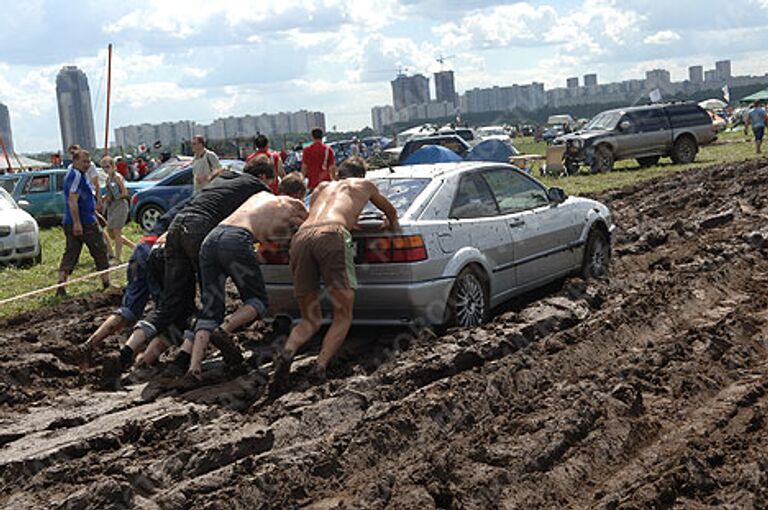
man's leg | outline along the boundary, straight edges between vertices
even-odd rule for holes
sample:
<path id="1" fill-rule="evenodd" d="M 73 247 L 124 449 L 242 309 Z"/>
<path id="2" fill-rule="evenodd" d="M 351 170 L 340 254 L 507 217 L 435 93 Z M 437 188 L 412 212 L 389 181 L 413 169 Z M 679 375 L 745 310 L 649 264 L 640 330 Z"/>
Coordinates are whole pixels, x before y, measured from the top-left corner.
<path id="1" fill-rule="evenodd" d="M 222 330 L 229 334 L 236 332 L 239 329 L 257 320 L 260 316 L 259 312 L 252 306 L 245 304 L 240 306 L 237 310 L 230 315 L 226 317 L 221 327 Z"/>
<path id="2" fill-rule="evenodd" d="M 158 360 L 160 356 L 164 352 L 170 347 L 170 343 L 161 336 L 155 336 L 149 344 L 147 348 L 141 356 L 140 364 L 149 365 L 154 365 Z"/>
<path id="3" fill-rule="evenodd" d="M 300 348 L 310 340 L 319 330 L 322 325 L 322 313 L 319 293 L 313 293 L 301 297 L 297 297 L 301 315 L 301 320 L 292 330 L 284 348 L 284 352 L 288 357 L 292 358 Z"/>
<path id="4" fill-rule="evenodd" d="M 354 289 L 332 289 L 330 291 L 333 309 L 333 318 L 332 323 L 324 337 L 320 353 L 317 359 L 317 363 L 324 371 L 345 340 L 352 322 L 355 293 Z"/>
<path id="5" fill-rule="evenodd" d="M 118 313 L 114 313 L 109 316 L 89 338 L 86 342 L 87 346 L 92 349 L 98 347 L 105 338 L 120 331 L 129 325 L 129 321 Z"/>
<path id="6" fill-rule="evenodd" d="M 73 270 L 79 259 L 82 248 L 83 240 L 83 236 L 74 236 L 72 233 L 72 225 L 64 225 L 65 241 L 65 250 L 60 265 L 59 272 L 58 283 L 62 283 L 66 282 L 69 275 Z M 61 296 L 66 295 L 65 287 L 62 287 L 57 290 L 57 295 Z"/>
<path id="7" fill-rule="evenodd" d="M 97 222 L 83 227 L 83 239 L 88 249 L 96 264 L 96 270 L 101 271 L 109 269 L 108 252 L 108 248 L 104 241 L 104 236 Z M 100 275 L 104 289 L 110 286 L 110 282 L 109 273 L 104 273 Z"/>
<path id="8" fill-rule="evenodd" d="M 201 329 L 196 331 L 191 358 L 189 374 L 200 380 L 202 372 L 202 362 L 205 356 L 205 352 L 207 348 L 210 339 L 211 333 L 209 330 Z"/>

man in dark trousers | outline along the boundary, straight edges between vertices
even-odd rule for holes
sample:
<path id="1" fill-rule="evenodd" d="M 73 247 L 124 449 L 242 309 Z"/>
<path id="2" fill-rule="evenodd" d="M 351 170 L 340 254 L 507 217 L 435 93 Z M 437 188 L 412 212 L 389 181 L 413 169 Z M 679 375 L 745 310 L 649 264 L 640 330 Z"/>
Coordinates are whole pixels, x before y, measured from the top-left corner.
<path id="1" fill-rule="evenodd" d="M 166 261 L 164 284 L 164 297 L 158 307 L 136 326 L 127 342 L 120 352 L 120 369 L 124 371 L 132 365 L 136 352 L 160 332 L 167 330 L 180 321 L 180 317 L 193 307 L 195 297 L 200 246 L 208 233 L 224 219 L 233 213 L 251 196 L 262 191 L 269 191 L 267 185 L 273 177 L 274 167 L 266 156 L 260 156 L 247 163 L 243 174 L 225 171 L 195 195 L 190 204 L 177 214 L 169 228 L 165 247 Z M 189 354 L 182 351 L 176 361 L 185 371 L 189 364 Z M 177 342 L 183 332 L 173 329 L 168 332 Z M 228 354 L 223 351 L 226 360 L 235 363 L 239 360 L 226 359 Z M 237 356 L 242 357 L 237 349 Z"/>

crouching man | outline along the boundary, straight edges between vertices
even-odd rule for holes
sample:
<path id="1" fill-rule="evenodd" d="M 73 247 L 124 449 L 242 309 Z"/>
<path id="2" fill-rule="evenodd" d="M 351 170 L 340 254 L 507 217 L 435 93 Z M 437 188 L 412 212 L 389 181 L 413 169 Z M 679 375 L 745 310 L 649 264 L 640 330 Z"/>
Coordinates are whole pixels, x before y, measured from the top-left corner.
<path id="1" fill-rule="evenodd" d="M 254 248 L 254 241 L 266 242 L 274 236 L 288 235 L 292 227 L 298 227 L 307 217 L 307 211 L 302 201 L 286 196 L 275 196 L 267 192 L 261 192 L 251 197 L 232 214 L 226 218 L 205 237 L 200 250 L 200 271 L 202 287 L 202 310 L 195 325 L 195 337 L 190 366 L 189 375 L 197 379 L 201 378 L 201 366 L 209 340 L 213 335 L 216 344 L 223 337 L 265 315 L 267 306 L 267 297 L 264 282 Z M 243 303 L 224 323 L 225 306 L 225 284 L 228 277 L 232 279 Z"/>
<path id="2" fill-rule="evenodd" d="M 321 350 L 311 374 L 314 378 L 324 379 L 326 368 L 343 343 L 350 327 L 357 284 L 354 263 L 353 241 L 350 232 L 357 224 L 360 213 L 370 201 L 386 215 L 388 227 L 393 230 L 399 229 L 396 209 L 379 191 L 374 183 L 365 179 L 366 165 L 360 157 L 350 157 L 340 166 L 338 173 L 340 180 L 320 183 L 312 194 L 309 215 L 291 241 L 290 252 L 290 263 L 295 293 L 301 313 L 301 321 L 292 331 L 283 350 L 276 356 L 274 377 L 271 393 L 278 394 L 287 390 L 291 362 L 296 352 L 320 329 L 322 322 L 320 295 L 320 280 L 321 276 L 329 292 L 333 309 L 332 323 L 323 340 Z"/>

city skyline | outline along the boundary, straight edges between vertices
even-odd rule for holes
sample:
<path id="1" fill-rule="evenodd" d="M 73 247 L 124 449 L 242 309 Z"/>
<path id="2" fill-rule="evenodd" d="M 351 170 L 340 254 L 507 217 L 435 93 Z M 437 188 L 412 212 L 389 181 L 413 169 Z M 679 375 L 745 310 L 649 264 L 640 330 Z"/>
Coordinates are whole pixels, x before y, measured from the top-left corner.
<path id="1" fill-rule="evenodd" d="M 60 144 L 55 97 L 55 75 L 63 65 L 74 65 L 88 74 L 96 133 L 104 134 L 107 43 L 114 43 L 111 127 L 187 119 L 206 125 L 216 119 L 256 112 L 323 111 L 328 125 L 343 130 L 359 129 L 370 123 L 370 107 L 390 103 L 391 82 L 399 69 L 430 75 L 444 69 L 454 70 L 456 92 L 509 84 L 543 83 L 546 89 L 564 86 L 568 77 L 596 73 L 600 84 L 643 78 L 646 70 L 669 69 L 672 81 L 685 80 L 691 64 L 733 59 L 733 75 L 763 75 L 768 67 L 764 28 L 768 20 L 768 3 L 764 0 L 733 0 L 726 10 L 712 0 L 661 2 L 650 0 L 532 0 L 528 2 L 431 0 L 331 0 L 321 3 L 295 0 L 219 2 L 167 0 L 138 0 L 124 4 L 78 0 L 66 3 L 32 0 L 24 3 L 9 3 L 3 13 L 24 29 L 0 34 L 0 101 L 9 107 L 16 151 L 28 152 L 54 149 Z"/>

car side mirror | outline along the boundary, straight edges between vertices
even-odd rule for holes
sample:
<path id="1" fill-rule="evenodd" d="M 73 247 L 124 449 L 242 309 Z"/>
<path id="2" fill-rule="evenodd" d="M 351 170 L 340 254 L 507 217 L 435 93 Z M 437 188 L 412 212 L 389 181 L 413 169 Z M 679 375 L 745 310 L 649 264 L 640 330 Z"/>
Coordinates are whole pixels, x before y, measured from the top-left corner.
<path id="1" fill-rule="evenodd" d="M 622 121 L 619 126 L 622 131 L 628 131 L 631 129 L 632 125 L 630 121 L 626 120 L 624 121 Z"/>
<path id="2" fill-rule="evenodd" d="M 30 204 L 27 200 L 19 200 L 17 203 L 20 207 L 25 208 L 31 205 Z"/>
<path id="3" fill-rule="evenodd" d="M 562 188 L 556 187 L 552 187 L 547 190 L 547 195 L 549 200 L 554 203 L 557 204 L 564 202 L 566 200 L 567 196 L 565 192 Z"/>

